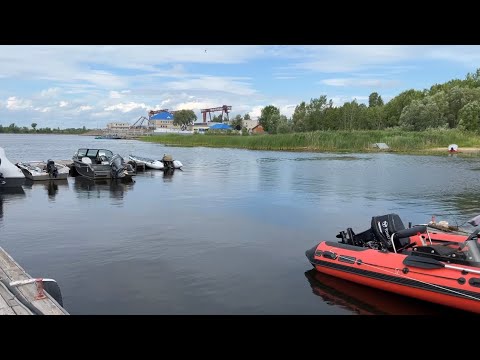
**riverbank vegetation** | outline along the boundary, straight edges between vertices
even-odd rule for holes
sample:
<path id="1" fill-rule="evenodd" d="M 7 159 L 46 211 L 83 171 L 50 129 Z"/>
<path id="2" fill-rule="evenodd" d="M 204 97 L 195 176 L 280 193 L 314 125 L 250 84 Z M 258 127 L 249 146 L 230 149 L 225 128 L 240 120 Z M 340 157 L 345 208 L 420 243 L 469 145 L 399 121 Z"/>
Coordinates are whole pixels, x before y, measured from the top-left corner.
<path id="1" fill-rule="evenodd" d="M 437 152 L 442 149 L 445 154 L 448 149 L 448 145 L 452 143 L 459 144 L 466 148 L 480 148 L 480 134 L 456 129 L 430 129 L 419 132 L 407 131 L 399 129 L 390 129 L 388 130 L 358 130 L 354 131 L 334 130 L 268 135 L 235 136 L 231 135 L 208 134 L 202 135 L 198 134 L 186 135 L 170 134 L 144 137 L 140 140 L 176 146 L 193 146 L 239 148 L 255 150 L 306 151 L 319 152 L 365 152 L 378 151 L 378 149 L 371 146 L 376 143 L 386 143 L 389 147 L 388 151 L 403 153 L 418 153 Z"/>

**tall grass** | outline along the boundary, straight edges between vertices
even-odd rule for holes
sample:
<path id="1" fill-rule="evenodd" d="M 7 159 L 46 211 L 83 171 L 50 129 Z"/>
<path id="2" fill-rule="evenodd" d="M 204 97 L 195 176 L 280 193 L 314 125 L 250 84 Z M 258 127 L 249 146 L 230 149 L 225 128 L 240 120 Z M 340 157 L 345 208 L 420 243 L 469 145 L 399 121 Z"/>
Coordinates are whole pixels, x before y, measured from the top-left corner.
<path id="1" fill-rule="evenodd" d="M 177 146 L 195 146 L 239 148 L 257 150 L 306 151 L 331 152 L 366 152 L 374 150 L 371 145 L 375 143 L 385 143 L 390 147 L 390 151 L 410 153 L 415 152 L 427 152 L 432 149 L 440 147 L 446 150 L 449 144 L 455 143 L 461 147 L 480 147 L 480 138 L 478 134 L 455 129 L 449 130 L 429 130 L 421 132 L 409 132 L 396 129 L 391 130 L 367 131 L 323 131 L 269 135 L 257 135 L 243 136 L 198 134 L 192 135 L 167 134 L 139 138 L 144 141 Z"/>

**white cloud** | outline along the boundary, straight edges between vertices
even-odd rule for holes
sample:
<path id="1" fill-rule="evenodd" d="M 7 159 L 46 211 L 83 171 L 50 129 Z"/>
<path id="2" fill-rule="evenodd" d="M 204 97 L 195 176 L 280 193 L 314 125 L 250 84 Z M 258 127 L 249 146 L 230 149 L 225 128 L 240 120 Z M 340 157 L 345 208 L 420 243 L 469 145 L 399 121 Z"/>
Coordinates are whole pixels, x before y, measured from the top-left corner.
<path id="1" fill-rule="evenodd" d="M 89 105 L 84 105 L 80 106 L 73 110 L 76 112 L 83 112 L 88 111 L 93 109 L 93 107 Z"/>
<path id="2" fill-rule="evenodd" d="M 215 91 L 219 91 L 243 96 L 248 95 L 252 95 L 256 93 L 256 90 L 252 89 L 250 84 L 244 81 L 240 81 L 239 78 L 234 78 L 210 76 L 202 76 L 202 77 L 179 81 L 173 81 L 165 83 L 165 88 L 173 90 L 185 90 Z"/>
<path id="3" fill-rule="evenodd" d="M 64 107 L 68 106 L 69 103 L 66 101 L 60 101 L 58 106 L 60 107 Z"/>
<path id="4" fill-rule="evenodd" d="M 109 106 L 104 109 L 106 111 L 113 111 L 117 110 L 120 111 L 124 113 L 129 112 L 133 110 L 141 108 L 142 109 L 149 109 L 151 108 L 143 103 L 127 102 L 129 103 L 121 103 Z"/>
<path id="5" fill-rule="evenodd" d="M 38 111 L 44 113 L 49 112 L 53 109 L 50 107 L 37 107 L 33 109 L 36 111 Z"/>
<path id="6" fill-rule="evenodd" d="M 194 110 L 198 110 L 208 108 L 216 107 L 217 106 L 213 106 L 211 102 L 206 102 L 190 101 L 192 102 L 187 102 L 179 103 L 174 107 L 177 109 Z"/>
<path id="7" fill-rule="evenodd" d="M 86 81 L 104 88 L 121 88 L 127 86 L 127 80 L 121 77 L 106 71 L 92 71 L 86 72 L 76 74 L 72 79 Z"/>
<path id="8" fill-rule="evenodd" d="M 324 79 L 319 83 L 325 84 L 330 86 L 345 87 L 366 87 L 385 88 L 389 88 L 397 86 L 402 82 L 395 80 L 368 79 L 364 78 L 332 78 L 330 79 Z"/>
<path id="9" fill-rule="evenodd" d="M 32 101 L 30 100 L 24 99 L 20 99 L 14 96 L 10 96 L 7 100 L 6 108 L 10 110 L 20 110 L 27 109 L 32 107 Z"/>
<path id="10" fill-rule="evenodd" d="M 122 98 L 127 94 L 131 92 L 130 90 L 124 90 L 120 91 L 110 91 L 109 96 L 109 98 L 113 99 L 117 99 Z"/>
<path id="11" fill-rule="evenodd" d="M 254 106 L 248 114 L 249 114 L 252 119 L 257 119 L 261 114 L 261 110 L 266 106 L 261 105 L 259 106 Z"/>
<path id="12" fill-rule="evenodd" d="M 41 97 L 50 98 L 57 96 L 60 92 L 61 89 L 57 87 L 52 87 L 54 88 L 49 88 L 41 91 L 40 95 Z"/>

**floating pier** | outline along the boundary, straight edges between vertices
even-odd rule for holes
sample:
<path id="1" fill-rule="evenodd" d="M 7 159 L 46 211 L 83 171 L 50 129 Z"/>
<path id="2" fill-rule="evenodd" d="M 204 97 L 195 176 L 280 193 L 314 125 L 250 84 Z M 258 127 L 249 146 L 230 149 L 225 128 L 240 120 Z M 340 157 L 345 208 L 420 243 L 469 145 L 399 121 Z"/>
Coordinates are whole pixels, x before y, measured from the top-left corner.
<path id="1" fill-rule="evenodd" d="M 61 296 L 60 290 L 56 282 L 52 279 L 32 278 L 4 249 L 0 247 L 0 315 L 70 315 L 59 303 L 63 303 Z"/>

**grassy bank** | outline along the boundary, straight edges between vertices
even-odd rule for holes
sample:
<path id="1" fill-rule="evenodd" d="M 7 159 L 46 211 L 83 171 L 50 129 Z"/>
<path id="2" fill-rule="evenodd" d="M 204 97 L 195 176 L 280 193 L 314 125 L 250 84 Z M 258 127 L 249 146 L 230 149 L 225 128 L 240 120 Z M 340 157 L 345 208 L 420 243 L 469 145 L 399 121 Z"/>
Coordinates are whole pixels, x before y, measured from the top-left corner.
<path id="1" fill-rule="evenodd" d="M 420 132 L 410 132 L 398 130 L 370 131 L 319 131 L 313 132 L 270 135 L 237 136 L 233 135 L 182 135 L 172 134 L 143 137 L 139 140 L 175 146 L 194 146 L 238 148 L 256 150 L 304 151 L 321 152 L 366 152 L 375 151 L 370 145 L 374 143 L 386 143 L 392 152 L 405 153 L 421 153 L 438 152 L 437 148 L 447 150 L 448 145 L 453 143 L 458 144 L 460 148 L 480 148 L 480 135 L 473 133 L 460 131 L 461 130 L 431 130 Z"/>

